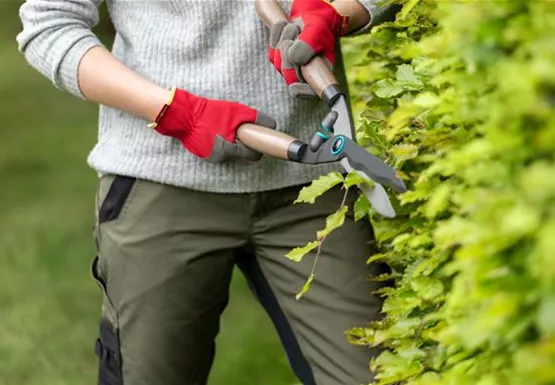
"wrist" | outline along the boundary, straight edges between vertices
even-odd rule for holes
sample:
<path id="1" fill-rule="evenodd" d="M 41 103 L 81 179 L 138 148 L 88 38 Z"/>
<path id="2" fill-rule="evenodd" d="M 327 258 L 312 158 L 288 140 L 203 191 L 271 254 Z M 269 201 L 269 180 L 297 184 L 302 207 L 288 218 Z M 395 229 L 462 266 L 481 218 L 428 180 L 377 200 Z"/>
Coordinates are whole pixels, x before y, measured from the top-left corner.
<path id="1" fill-rule="evenodd" d="M 149 120 L 152 122 L 149 124 L 149 128 L 156 128 L 160 122 L 167 112 L 174 100 L 177 89 L 173 88 L 169 90 L 163 88 L 160 92 L 153 96 L 153 107 L 149 114 Z"/>
<path id="2" fill-rule="evenodd" d="M 293 0 L 289 17 L 291 21 L 298 18 L 309 23 L 316 20 L 319 25 L 323 21 L 331 30 L 335 38 L 338 38 L 344 35 L 348 32 L 349 22 L 349 15 L 342 14 L 334 5 L 339 0 L 335 0 L 333 3 L 329 0 Z M 338 9 L 344 9 L 343 5 Z"/>
<path id="3" fill-rule="evenodd" d="M 167 109 L 172 102 L 175 96 L 176 88 L 168 89 L 160 88 L 151 95 L 151 102 L 149 107 L 149 111 L 145 114 L 148 116 L 148 120 L 152 123 L 148 126 L 154 127 L 156 123 L 160 120 L 163 115 L 167 110 Z"/>
<path id="4" fill-rule="evenodd" d="M 182 140 L 186 137 L 191 129 L 195 126 L 196 117 L 200 106 L 203 102 L 204 98 L 199 97 L 190 93 L 185 90 L 176 88 L 169 91 L 169 97 L 160 109 L 157 115 L 149 127 L 161 134 Z"/>
<path id="5" fill-rule="evenodd" d="M 345 6 L 345 1 L 337 0 L 321 0 L 325 5 L 333 10 L 333 17 L 329 17 L 333 20 L 332 23 L 332 28 L 334 33 L 337 37 L 341 37 L 345 35 L 349 32 L 350 18 L 350 14 L 347 12 L 349 7 Z"/>
<path id="6" fill-rule="evenodd" d="M 348 26 L 346 29 L 347 34 L 359 29 L 367 25 L 370 21 L 371 17 L 367 9 L 357 0 L 331 0 L 330 3 L 333 8 L 342 16 L 347 18 L 348 22 Z"/>

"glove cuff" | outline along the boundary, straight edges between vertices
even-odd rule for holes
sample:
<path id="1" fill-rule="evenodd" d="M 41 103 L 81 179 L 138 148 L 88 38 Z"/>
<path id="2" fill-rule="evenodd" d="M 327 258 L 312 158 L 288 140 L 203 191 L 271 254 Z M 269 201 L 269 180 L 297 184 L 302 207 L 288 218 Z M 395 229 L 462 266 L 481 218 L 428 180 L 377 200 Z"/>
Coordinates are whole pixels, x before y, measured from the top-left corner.
<path id="1" fill-rule="evenodd" d="M 345 16 L 339 13 L 332 4 L 333 0 L 321 0 L 329 6 L 333 11 L 335 15 L 333 19 L 333 23 L 332 28 L 336 36 L 342 37 L 347 35 L 349 30 L 350 16 Z"/>
<path id="2" fill-rule="evenodd" d="M 177 89 L 176 87 L 175 87 L 171 89 L 171 92 L 170 96 L 168 100 L 162 107 L 158 113 L 154 121 L 148 124 L 148 127 L 154 129 L 158 126 L 159 123 L 165 115 L 169 108 L 175 98 L 175 96 Z"/>
<path id="3" fill-rule="evenodd" d="M 202 99 L 182 89 L 173 88 L 170 98 L 161 109 L 153 123 L 148 125 L 162 135 L 170 136 L 181 140 L 186 136 L 189 129 L 193 126 L 195 113 L 199 104 L 202 103 Z"/>
<path id="4" fill-rule="evenodd" d="M 350 19 L 349 16 L 344 16 L 339 13 L 331 3 L 333 2 L 329 0 L 294 0 L 291 8 L 290 19 L 292 20 L 296 18 L 303 18 L 304 14 L 316 13 L 323 17 L 328 21 L 335 36 L 341 37 L 347 35 L 349 26 Z"/>

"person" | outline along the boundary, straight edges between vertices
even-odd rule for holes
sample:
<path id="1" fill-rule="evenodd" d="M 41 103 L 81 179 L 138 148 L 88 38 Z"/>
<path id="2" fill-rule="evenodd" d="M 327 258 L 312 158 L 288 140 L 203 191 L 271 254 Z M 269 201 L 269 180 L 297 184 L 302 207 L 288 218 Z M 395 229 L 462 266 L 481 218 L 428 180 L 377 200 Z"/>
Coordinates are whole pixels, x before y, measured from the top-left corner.
<path id="1" fill-rule="evenodd" d="M 366 260 L 374 251 L 372 229 L 368 221 L 355 221 L 349 213 L 343 227 L 330 235 L 322 248 L 315 281 L 307 295 L 297 302 L 295 295 L 310 273 L 312 262 L 308 257 L 296 264 L 283 256 L 292 249 L 312 241 L 328 215 L 338 208 L 344 192 L 337 186 L 311 205 L 292 205 L 301 188 L 323 174 L 340 170 L 338 164 L 309 166 L 260 155 L 234 139 L 239 125 L 252 122 L 308 140 L 327 111 L 302 78 L 298 67 L 317 55 L 325 57 L 345 87 L 346 83 L 338 39 L 367 32 L 387 18 L 389 7 L 379 7 L 374 0 L 280 0 L 290 19 L 269 31 L 257 17 L 253 0 L 180 0 L 150 1 L 111 0 L 106 3 L 116 34 L 110 51 L 91 30 L 98 24 L 100 0 L 27 0 L 20 8 L 22 28 L 16 40 L 28 63 L 62 90 L 99 106 L 99 137 L 87 160 L 99 176 L 96 204 L 94 237 L 98 252 L 91 265 L 91 274 L 102 290 L 103 300 L 96 351 L 99 358 L 99 385 L 205 385 L 213 362 L 220 315 L 226 306 L 233 268 L 239 265 L 255 295 L 273 321 L 294 372 L 304 385 L 358 384 L 372 379 L 367 363 L 377 351 L 348 343 L 343 331 L 379 318 L 380 303 L 367 276 L 377 273 L 375 264 L 366 265 Z M 350 191 L 346 204 L 352 204 L 358 193 Z"/>

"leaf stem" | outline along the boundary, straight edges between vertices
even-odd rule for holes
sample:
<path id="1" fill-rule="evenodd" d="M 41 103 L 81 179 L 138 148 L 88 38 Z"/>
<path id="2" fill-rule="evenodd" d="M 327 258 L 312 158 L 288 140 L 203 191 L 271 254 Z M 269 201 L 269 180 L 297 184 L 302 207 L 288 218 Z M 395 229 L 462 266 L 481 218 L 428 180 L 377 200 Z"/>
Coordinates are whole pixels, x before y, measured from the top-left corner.
<path id="1" fill-rule="evenodd" d="M 314 276 L 317 263 L 319 259 L 321 253 L 321 249 L 324 242 L 327 237 L 327 235 L 325 235 L 320 241 L 318 245 L 316 254 L 311 271 L 310 276 Z M 348 195 L 349 189 L 349 187 L 346 187 L 344 195 L 342 201 L 339 207 L 339 210 L 344 206 Z"/>

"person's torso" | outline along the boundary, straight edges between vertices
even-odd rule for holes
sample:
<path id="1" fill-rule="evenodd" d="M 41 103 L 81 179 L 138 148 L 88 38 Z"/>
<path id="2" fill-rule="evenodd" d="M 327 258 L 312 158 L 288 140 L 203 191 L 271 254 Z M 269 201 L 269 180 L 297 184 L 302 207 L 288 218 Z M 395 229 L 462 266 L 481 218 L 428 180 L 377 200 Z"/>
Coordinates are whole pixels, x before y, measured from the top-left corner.
<path id="1" fill-rule="evenodd" d="M 268 32 L 255 13 L 254 0 L 164 0 L 146 1 L 108 0 L 110 16 L 117 32 L 113 48 L 114 52 L 126 65 L 163 86 L 177 86 L 209 98 L 232 99 L 257 107 L 268 94 L 283 94 L 287 91 L 281 78 L 269 63 L 267 54 Z M 280 1 L 286 11 L 289 2 Z"/>
<path id="2" fill-rule="evenodd" d="M 295 100 L 290 96 L 284 80 L 268 60 L 268 47 L 269 31 L 257 16 L 254 0 L 159 0 L 147 1 L 107 0 L 110 16 L 116 30 L 112 51 L 126 66 L 163 87 L 178 87 L 208 98 L 236 101 L 265 112 L 277 120 L 278 129 L 305 141 L 309 140 L 327 111 L 327 107 L 319 100 Z M 171 174 L 156 179 L 182 185 L 198 185 L 202 188 L 212 188 L 209 182 L 198 184 L 200 170 L 221 173 L 223 179 L 232 178 L 243 185 L 230 188 L 215 186 L 215 190 L 254 190 L 262 183 L 268 189 L 284 183 L 272 180 L 272 169 L 282 175 L 292 166 L 286 162 L 268 159 L 255 166 L 242 165 L 210 166 L 188 153 L 177 143 L 146 129 L 146 122 L 123 112 L 101 106 L 99 141 L 89 159 L 93 167 L 104 172 L 125 171 L 130 174 L 143 173 L 146 178 L 155 179 L 153 175 L 160 172 L 161 164 L 170 164 L 174 168 L 165 165 L 164 171 Z M 252 182 L 244 175 L 260 173 L 265 182 Z M 288 12 L 288 1 L 279 0 L 280 5 Z M 340 64 L 337 73 L 344 74 Z M 314 169 L 309 175 L 316 175 Z"/>

